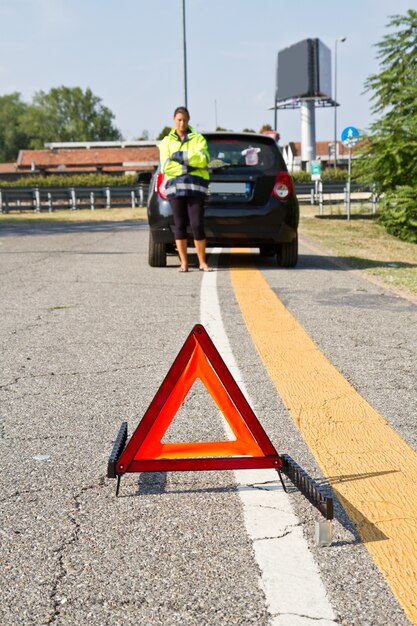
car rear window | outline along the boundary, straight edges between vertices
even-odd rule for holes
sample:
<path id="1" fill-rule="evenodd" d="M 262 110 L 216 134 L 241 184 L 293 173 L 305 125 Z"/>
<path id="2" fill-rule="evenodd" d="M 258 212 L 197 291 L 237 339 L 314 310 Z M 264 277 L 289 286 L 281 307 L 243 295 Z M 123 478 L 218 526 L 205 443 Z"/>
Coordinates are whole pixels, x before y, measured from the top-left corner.
<path id="1" fill-rule="evenodd" d="M 222 169 L 238 169 L 242 168 L 265 171 L 268 170 L 286 169 L 281 156 L 277 147 L 273 144 L 255 140 L 251 138 L 208 138 L 208 148 L 210 156 L 209 168 L 213 170 Z"/>

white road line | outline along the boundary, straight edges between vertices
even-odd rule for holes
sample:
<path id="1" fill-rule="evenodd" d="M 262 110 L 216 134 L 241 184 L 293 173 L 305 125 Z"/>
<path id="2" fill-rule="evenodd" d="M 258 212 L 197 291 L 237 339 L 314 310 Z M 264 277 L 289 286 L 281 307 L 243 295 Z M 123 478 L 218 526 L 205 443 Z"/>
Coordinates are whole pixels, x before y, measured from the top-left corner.
<path id="1" fill-rule="evenodd" d="M 301 525 L 291 506 L 288 496 L 283 491 L 276 474 L 270 470 L 241 470 L 235 472 L 239 495 L 242 500 L 246 530 L 253 543 L 255 557 L 261 572 L 260 585 L 266 595 L 267 607 L 271 615 L 271 626 L 307 626 L 319 622 L 321 626 L 336 626 L 335 615 L 326 595 L 317 566 L 303 536 Z M 201 287 L 200 314 L 201 320 L 243 393 L 252 406 L 223 325 L 217 289 L 217 272 L 203 274 Z M 209 258 L 212 265 L 217 263 L 219 250 L 215 249 Z"/>

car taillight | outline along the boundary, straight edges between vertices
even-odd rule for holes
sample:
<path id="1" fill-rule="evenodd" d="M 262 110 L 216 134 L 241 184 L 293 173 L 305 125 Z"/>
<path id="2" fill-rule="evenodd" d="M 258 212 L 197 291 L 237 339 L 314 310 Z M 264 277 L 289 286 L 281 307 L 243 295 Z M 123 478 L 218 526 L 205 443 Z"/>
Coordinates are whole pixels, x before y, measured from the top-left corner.
<path id="1" fill-rule="evenodd" d="M 156 186 L 156 190 L 162 199 L 167 200 L 167 196 L 166 192 L 164 175 L 162 172 L 157 175 Z"/>
<path id="2" fill-rule="evenodd" d="M 291 177 L 288 172 L 282 171 L 278 173 L 275 183 L 273 187 L 272 194 L 280 200 L 286 200 L 292 195 L 293 191 L 293 185 Z"/>

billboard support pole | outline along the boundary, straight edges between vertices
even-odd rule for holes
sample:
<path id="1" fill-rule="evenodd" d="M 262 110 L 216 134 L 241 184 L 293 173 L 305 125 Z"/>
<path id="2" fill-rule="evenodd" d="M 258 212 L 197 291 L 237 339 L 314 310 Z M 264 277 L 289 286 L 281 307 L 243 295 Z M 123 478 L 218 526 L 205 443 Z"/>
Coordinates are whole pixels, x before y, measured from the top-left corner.
<path id="1" fill-rule="evenodd" d="M 311 161 L 316 158 L 315 108 L 315 104 L 314 100 L 301 100 L 300 104 L 301 122 L 301 156 L 302 162 L 306 162 L 306 170 L 310 172 L 311 165 Z"/>

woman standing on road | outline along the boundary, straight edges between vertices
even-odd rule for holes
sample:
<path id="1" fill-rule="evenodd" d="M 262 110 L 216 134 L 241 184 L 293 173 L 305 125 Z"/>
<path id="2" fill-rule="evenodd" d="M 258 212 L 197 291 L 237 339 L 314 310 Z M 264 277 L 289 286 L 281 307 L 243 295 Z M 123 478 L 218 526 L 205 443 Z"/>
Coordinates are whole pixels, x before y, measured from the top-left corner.
<path id="1" fill-rule="evenodd" d="M 161 170 L 164 174 L 166 183 L 166 193 L 172 209 L 175 228 L 175 240 L 181 263 L 179 272 L 188 272 L 187 243 L 187 225 L 190 224 L 194 239 L 194 245 L 196 249 L 200 271 L 213 271 L 206 263 L 206 238 L 204 230 L 204 202 L 208 189 L 209 177 L 208 168 L 209 154 L 205 138 L 194 130 L 189 124 L 190 115 L 186 107 L 178 107 L 174 113 L 174 127 L 159 145 Z"/>

